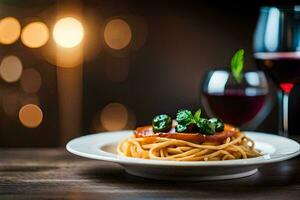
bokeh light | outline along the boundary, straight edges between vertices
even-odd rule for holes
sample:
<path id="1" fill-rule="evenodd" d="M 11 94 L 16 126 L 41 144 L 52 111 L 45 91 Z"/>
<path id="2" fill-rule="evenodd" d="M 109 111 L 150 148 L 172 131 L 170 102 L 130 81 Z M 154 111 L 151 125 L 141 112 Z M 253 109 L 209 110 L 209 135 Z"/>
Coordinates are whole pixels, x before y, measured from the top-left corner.
<path id="1" fill-rule="evenodd" d="M 30 23 L 23 28 L 21 35 L 21 40 L 25 46 L 32 48 L 38 48 L 46 44 L 49 39 L 49 32 L 48 28 L 44 23 L 40 22 L 34 22 Z"/>
<path id="2" fill-rule="evenodd" d="M 130 42 L 132 38 L 132 33 L 129 24 L 125 21 L 121 19 L 114 19 L 110 21 L 109 21 L 106 26 L 104 30 L 104 39 L 106 43 L 110 48 L 118 50 L 121 49 L 125 48 Z"/>
<path id="3" fill-rule="evenodd" d="M 30 93 L 34 93 L 38 92 L 40 88 L 42 83 L 42 79 L 40 73 L 36 70 L 33 68 L 28 68 L 23 71 L 20 82 L 22 88 L 25 92 Z"/>
<path id="4" fill-rule="evenodd" d="M 11 55 L 3 58 L 3 59 L 0 66 L 0 75 L 4 81 L 11 83 L 14 82 L 18 81 L 20 78 L 21 77 L 23 68 L 21 60 L 16 56 Z"/>
<path id="5" fill-rule="evenodd" d="M 6 17 L 0 20 L 0 43 L 3 44 L 8 45 L 13 43 L 18 40 L 19 36 L 20 36 L 21 28 L 20 22 L 15 18 L 11 17 Z"/>
<path id="6" fill-rule="evenodd" d="M 108 129 L 107 127 L 105 128 L 101 120 L 101 115 L 105 118 L 105 112 L 103 112 L 103 110 L 96 112 L 92 119 L 90 126 L 90 131 L 93 132 L 97 132 L 111 130 L 121 130 L 119 129 L 131 130 L 135 128 L 136 126 L 136 118 L 135 114 L 132 109 L 131 109 L 127 106 L 121 104 L 121 106 L 119 106 L 121 111 L 124 115 L 122 118 L 122 120 L 116 120 L 118 121 L 122 121 L 117 123 L 121 125 L 120 126 L 116 128 L 111 128 L 110 126 L 114 127 L 116 122 L 113 121 L 116 119 L 111 119 L 111 121 L 110 122 L 106 122 L 110 119 L 107 118 L 103 120 L 105 121 L 104 124 L 106 123 L 106 127 L 108 123 Z M 127 111 L 127 122 L 125 126 L 124 125 L 126 120 L 125 114 Z M 126 112 L 124 112 L 124 107 L 126 108 Z M 111 106 L 107 107 L 110 108 L 112 106 L 109 104 Z M 121 127 L 122 125 L 122 129 Z"/>
<path id="7" fill-rule="evenodd" d="M 26 127 L 30 128 L 34 128 L 38 127 L 41 123 L 43 119 L 43 113 L 39 106 L 32 104 L 27 104 L 22 107 L 19 112 L 19 119 L 22 124 Z"/>
<path id="8" fill-rule="evenodd" d="M 84 30 L 82 24 L 76 19 L 71 17 L 67 17 L 59 20 L 55 25 L 53 31 L 53 37 L 57 44 L 65 48 L 71 48 L 76 46 L 82 41 L 84 34 Z"/>
<path id="9" fill-rule="evenodd" d="M 110 131 L 114 131 L 123 129 L 126 127 L 128 119 L 128 111 L 126 107 L 122 104 L 118 103 L 111 103 L 107 105 L 106 105 L 102 111 L 101 112 L 100 118 L 101 124 L 106 130 Z"/>

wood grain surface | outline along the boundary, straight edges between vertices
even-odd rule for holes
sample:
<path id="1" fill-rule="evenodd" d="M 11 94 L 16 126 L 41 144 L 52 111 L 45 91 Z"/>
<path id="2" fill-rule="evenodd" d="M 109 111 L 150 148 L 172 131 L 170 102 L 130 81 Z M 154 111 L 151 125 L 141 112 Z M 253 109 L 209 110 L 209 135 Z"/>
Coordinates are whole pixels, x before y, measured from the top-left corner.
<path id="1" fill-rule="evenodd" d="M 287 161 L 275 164 L 270 164 L 260 168 L 259 172 L 252 176 L 238 179 L 222 181 L 190 182 L 184 182 L 158 181 L 140 178 L 126 174 L 119 165 L 111 163 L 81 158 L 70 154 L 63 149 L 0 149 L 0 199 L 95 199 L 99 200 L 108 199 L 118 199 L 127 200 L 137 199 L 141 200 L 146 199 L 300 199 L 300 157 Z"/>

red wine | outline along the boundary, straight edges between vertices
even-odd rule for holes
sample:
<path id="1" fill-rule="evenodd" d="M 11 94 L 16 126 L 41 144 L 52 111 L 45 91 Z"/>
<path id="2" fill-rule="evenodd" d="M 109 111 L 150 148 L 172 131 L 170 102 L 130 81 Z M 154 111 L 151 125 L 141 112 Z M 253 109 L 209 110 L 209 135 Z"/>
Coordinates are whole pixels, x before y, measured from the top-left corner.
<path id="1" fill-rule="evenodd" d="M 224 121 L 224 122 L 239 126 L 253 119 L 258 113 L 264 105 L 267 93 L 266 91 L 255 89 L 255 94 L 251 95 L 247 95 L 243 92 L 232 90 L 234 91 L 228 91 L 224 94 L 216 93 L 204 93 L 204 99 L 205 97 L 207 102 L 210 109 L 216 117 L 218 117 Z"/>
<path id="2" fill-rule="evenodd" d="M 256 59 L 259 68 L 266 72 L 274 81 L 284 92 L 289 93 L 292 89 L 295 83 L 297 83 L 300 79 L 300 51 L 299 53 L 295 52 L 281 52 L 277 53 L 255 53 L 254 55 Z"/>

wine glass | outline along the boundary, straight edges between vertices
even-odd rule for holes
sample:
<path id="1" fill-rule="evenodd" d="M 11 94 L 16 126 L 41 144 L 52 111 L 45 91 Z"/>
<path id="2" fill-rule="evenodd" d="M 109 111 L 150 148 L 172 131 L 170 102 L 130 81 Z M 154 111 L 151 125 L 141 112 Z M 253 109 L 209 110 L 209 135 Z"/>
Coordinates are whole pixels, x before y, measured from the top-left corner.
<path id="1" fill-rule="evenodd" d="M 288 109 L 289 95 L 294 86 L 294 84 L 298 82 L 300 78 L 300 6 L 287 6 L 285 7 L 261 7 L 260 14 L 257 24 L 254 36 L 254 56 L 257 62 L 259 68 L 266 72 L 268 74 L 278 87 L 278 93 L 280 105 L 279 126 L 279 134 L 288 137 Z"/>
<path id="2" fill-rule="evenodd" d="M 266 109 L 262 109 L 267 103 L 272 101 L 267 101 L 269 89 L 266 77 L 262 71 L 247 71 L 243 73 L 242 79 L 239 83 L 235 78 L 229 68 L 217 68 L 207 72 L 202 83 L 202 96 L 201 100 L 206 112 L 210 117 L 215 116 L 221 118 L 224 122 L 238 126 L 244 126 L 250 122 L 255 121 L 254 126 L 258 125 L 258 120 L 254 119 L 257 117 L 261 119 L 264 118 L 266 111 L 270 110 L 270 106 Z M 251 127 L 253 129 L 253 122 Z"/>

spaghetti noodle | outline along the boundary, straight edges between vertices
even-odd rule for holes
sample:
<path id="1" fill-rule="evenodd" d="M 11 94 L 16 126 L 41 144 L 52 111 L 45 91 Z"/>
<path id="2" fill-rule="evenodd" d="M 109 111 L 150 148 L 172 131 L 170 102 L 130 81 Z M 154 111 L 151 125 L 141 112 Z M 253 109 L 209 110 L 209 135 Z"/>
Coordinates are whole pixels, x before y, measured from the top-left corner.
<path id="1" fill-rule="evenodd" d="M 217 141 L 213 142 L 207 141 L 200 144 L 195 143 L 179 139 L 168 138 L 155 136 L 151 137 L 137 137 L 134 135 L 130 138 L 126 139 L 119 144 L 117 148 L 118 154 L 124 156 L 138 158 L 150 159 L 163 160 L 186 161 L 211 161 L 224 160 L 243 159 L 257 157 L 261 154 L 253 147 L 255 146 L 254 142 L 243 133 L 238 131 L 232 136 L 228 137 L 222 141 Z"/>

